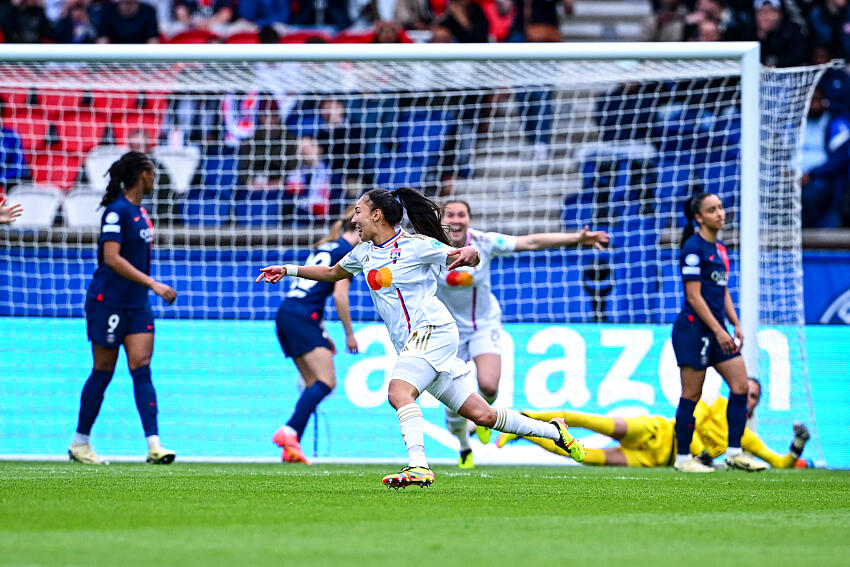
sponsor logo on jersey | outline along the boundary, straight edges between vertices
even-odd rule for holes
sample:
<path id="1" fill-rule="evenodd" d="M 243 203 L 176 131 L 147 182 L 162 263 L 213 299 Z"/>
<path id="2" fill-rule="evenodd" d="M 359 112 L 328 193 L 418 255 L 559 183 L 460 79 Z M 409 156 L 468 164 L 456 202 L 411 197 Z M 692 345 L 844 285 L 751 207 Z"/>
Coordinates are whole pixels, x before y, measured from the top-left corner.
<path id="1" fill-rule="evenodd" d="M 377 270 L 371 270 L 367 275 L 367 283 L 372 290 L 378 290 L 389 287 L 391 285 L 393 278 L 392 271 L 387 267 L 383 267 Z"/>
<path id="2" fill-rule="evenodd" d="M 139 229 L 139 237 L 147 243 L 152 243 L 154 236 L 153 229 L 149 227 Z"/>
<path id="3" fill-rule="evenodd" d="M 724 271 L 713 271 L 710 276 L 711 280 L 715 282 L 718 286 L 726 286 L 728 281 L 728 272 Z"/>
<path id="4" fill-rule="evenodd" d="M 435 239 L 431 239 L 431 247 L 434 249 L 438 250 L 446 246 L 442 243 Z"/>
<path id="5" fill-rule="evenodd" d="M 472 285 L 474 281 L 474 277 L 471 273 L 463 271 L 449 271 L 446 277 L 446 282 L 449 286 L 456 287 L 468 287 Z"/>

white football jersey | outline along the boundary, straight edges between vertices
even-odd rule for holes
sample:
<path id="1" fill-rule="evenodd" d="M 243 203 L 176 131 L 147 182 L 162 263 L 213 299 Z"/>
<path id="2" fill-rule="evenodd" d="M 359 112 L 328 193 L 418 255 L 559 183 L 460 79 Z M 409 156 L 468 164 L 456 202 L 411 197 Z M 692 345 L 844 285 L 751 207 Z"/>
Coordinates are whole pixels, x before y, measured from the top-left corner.
<path id="1" fill-rule="evenodd" d="M 450 272 L 444 271 L 438 282 L 437 296 L 447 307 L 456 320 L 461 336 L 493 324 L 499 324 L 501 320 L 501 308 L 496 298 L 491 292 L 490 269 L 493 257 L 511 255 L 516 247 L 516 237 L 493 232 L 484 232 L 470 228 L 467 231 L 467 246 L 471 245 L 479 250 L 480 263 L 474 267 L 462 267 Z"/>
<path id="2" fill-rule="evenodd" d="M 423 326 L 448 324 L 454 321 L 448 310 L 436 296 L 438 274 L 446 273 L 447 254 L 452 248 L 430 237 L 416 234 L 409 234 L 399 229 L 395 236 L 380 246 L 367 242 L 361 243 L 339 261 L 339 265 L 352 274 L 365 273 L 375 307 L 388 328 L 391 340 L 397 351 L 401 351 L 412 332 Z"/>

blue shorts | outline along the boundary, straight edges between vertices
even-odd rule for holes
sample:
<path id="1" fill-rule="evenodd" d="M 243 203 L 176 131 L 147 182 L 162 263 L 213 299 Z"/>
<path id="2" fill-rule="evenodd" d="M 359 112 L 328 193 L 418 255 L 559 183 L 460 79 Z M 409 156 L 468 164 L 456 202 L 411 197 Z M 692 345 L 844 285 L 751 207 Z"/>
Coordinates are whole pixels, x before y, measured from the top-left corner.
<path id="1" fill-rule="evenodd" d="M 699 370 L 704 370 L 708 367 L 741 355 L 739 351 L 729 354 L 724 353 L 716 339 L 714 333 L 695 315 L 680 313 L 674 323 L 672 334 L 672 344 L 677 361 L 679 367 L 686 366 Z"/>
<path id="2" fill-rule="evenodd" d="M 334 351 L 333 346 L 329 339 L 327 334 L 318 318 L 314 319 L 306 314 L 280 309 L 276 317 L 276 325 L 279 341 L 286 356 L 294 358 L 299 357 L 318 347 L 324 347 Z"/>
<path id="3" fill-rule="evenodd" d="M 154 333 L 154 317 L 149 301 L 143 308 L 128 309 L 110 306 L 91 298 L 87 297 L 85 307 L 88 337 L 91 342 L 105 348 L 117 348 L 124 342 L 124 338 L 128 335 L 139 333 Z"/>

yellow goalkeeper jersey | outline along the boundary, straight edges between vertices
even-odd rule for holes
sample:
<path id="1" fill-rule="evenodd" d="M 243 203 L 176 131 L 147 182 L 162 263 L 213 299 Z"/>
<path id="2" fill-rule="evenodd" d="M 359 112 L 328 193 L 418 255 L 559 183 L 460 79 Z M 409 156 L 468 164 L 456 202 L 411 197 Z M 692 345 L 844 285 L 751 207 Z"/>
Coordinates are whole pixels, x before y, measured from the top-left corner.
<path id="1" fill-rule="evenodd" d="M 727 398 L 719 397 L 710 405 L 701 399 L 698 403 L 695 412 L 695 431 L 691 447 L 691 453 L 697 455 L 704 450 L 713 458 L 725 453 L 728 443 L 728 426 L 726 418 L 726 413 L 728 402 Z M 765 461 L 775 468 L 790 468 L 794 466 L 796 459 L 790 454 L 782 456 L 770 450 L 752 430 L 745 428 L 741 441 L 742 449 L 747 452 Z"/>

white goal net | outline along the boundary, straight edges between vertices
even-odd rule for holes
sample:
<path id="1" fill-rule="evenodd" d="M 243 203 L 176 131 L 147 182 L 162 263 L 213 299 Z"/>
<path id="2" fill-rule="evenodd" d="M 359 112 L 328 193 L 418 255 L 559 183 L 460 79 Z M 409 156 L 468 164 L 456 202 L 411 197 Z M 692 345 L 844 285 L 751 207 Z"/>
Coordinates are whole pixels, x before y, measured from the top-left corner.
<path id="1" fill-rule="evenodd" d="M 602 59 L 483 61 L 302 61 L 294 60 L 119 62 L 0 61 L 1 125 L 20 140 L 20 164 L 3 170 L 8 200 L 25 204 L 25 217 L 0 230 L 0 325 L 4 329 L 0 397 L 15 401 L 4 409 L 0 454 L 57 454 L 72 433 L 79 390 L 91 367 L 82 316 L 84 295 L 95 265 L 101 200 L 109 164 L 130 148 L 150 152 L 157 165 L 158 187 L 147 203 L 157 232 L 152 274 L 180 293 L 174 306 L 152 301 L 159 320 L 153 379 L 160 391 L 164 437 L 179 438 L 186 456 L 255 458 L 266 455 L 267 428 L 283 422 L 295 400 L 294 367 L 283 361 L 271 322 L 282 297 L 281 288 L 252 283 L 260 265 L 303 260 L 339 213 L 368 188 L 408 185 L 438 200 L 461 198 L 470 204 L 476 228 L 514 234 L 581 229 L 585 225 L 611 233 L 609 251 L 561 249 L 519 254 L 495 262 L 493 285 L 507 324 L 657 326 L 663 336 L 683 303 L 677 253 L 685 200 L 696 191 L 718 193 L 727 209 L 728 226 L 723 235 L 732 252 L 731 292 L 737 303 L 743 269 L 738 250 L 740 228 L 749 213 L 741 205 L 743 141 L 740 58 Z M 760 325 L 796 326 L 803 323 L 798 172 L 800 130 L 810 93 L 821 69 L 761 71 Z M 109 393 L 95 433 L 102 451 L 132 455 L 127 439 L 141 436 L 131 401 L 110 403 Z M 346 382 L 346 372 L 361 376 L 366 395 L 380 391 L 383 350 L 378 343 L 342 366 L 338 404 L 364 408 Z M 376 318 L 364 280 L 352 286 L 352 313 L 367 341 Z M 337 459 L 383 457 L 361 442 L 348 451 L 319 430 L 318 455 Z M 806 387 L 801 337 L 795 333 L 789 350 L 792 394 Z M 661 345 L 648 349 L 646 366 L 659 374 Z M 394 447 L 397 433 L 390 420 L 381 435 Z M 129 395 L 125 385 L 113 385 L 116 397 Z M 617 357 L 601 348 L 586 356 Z M 792 411 L 812 415 L 794 399 Z"/>

